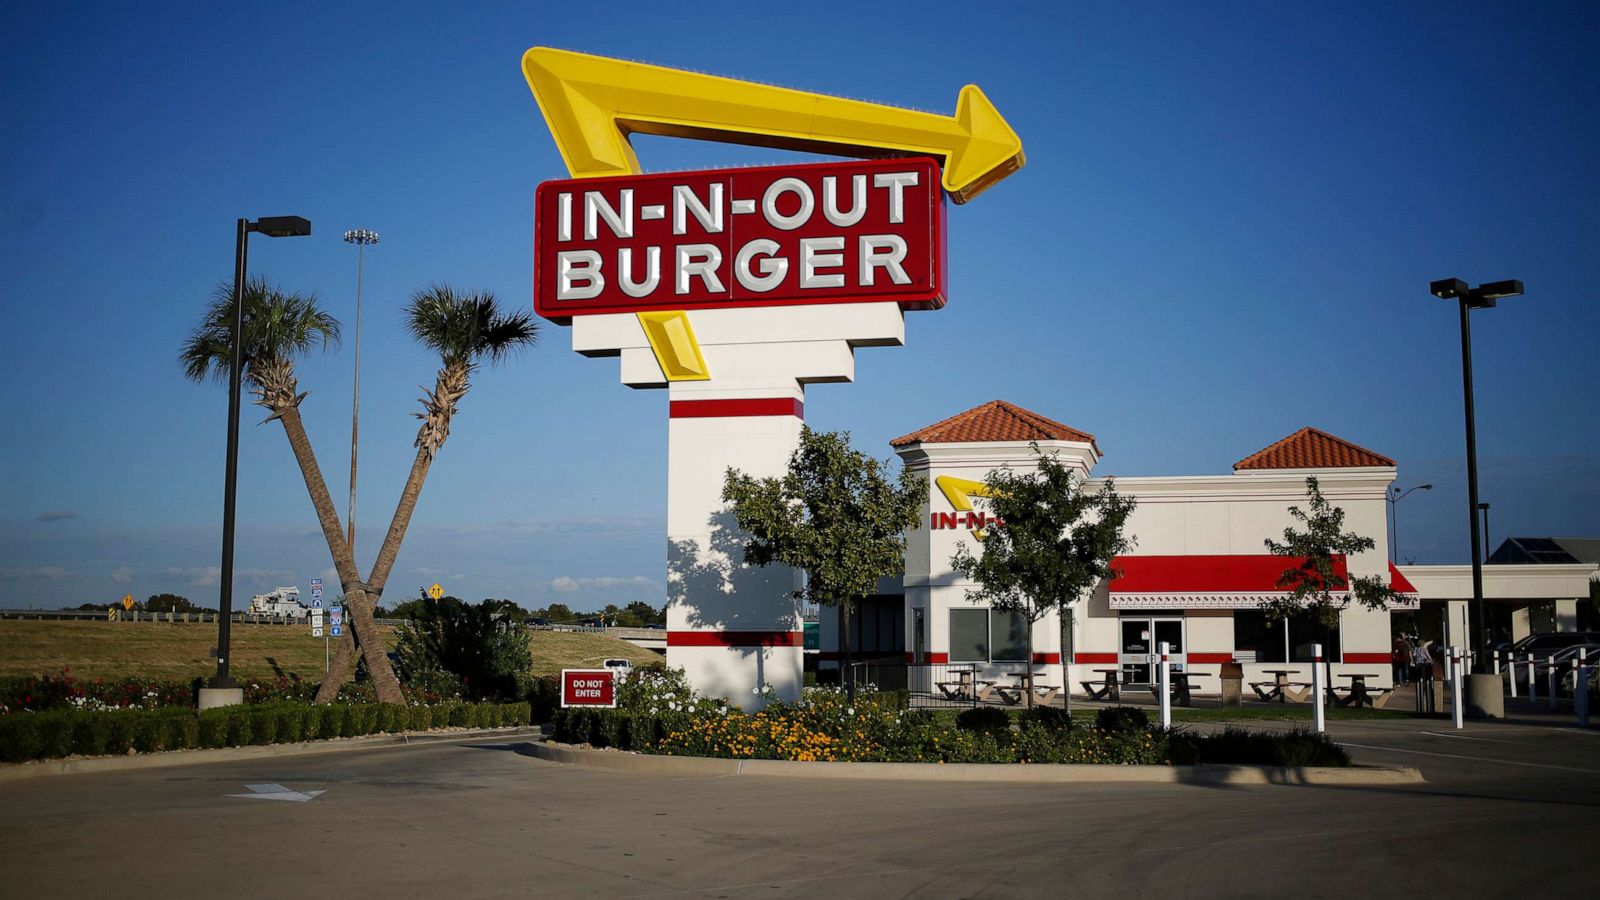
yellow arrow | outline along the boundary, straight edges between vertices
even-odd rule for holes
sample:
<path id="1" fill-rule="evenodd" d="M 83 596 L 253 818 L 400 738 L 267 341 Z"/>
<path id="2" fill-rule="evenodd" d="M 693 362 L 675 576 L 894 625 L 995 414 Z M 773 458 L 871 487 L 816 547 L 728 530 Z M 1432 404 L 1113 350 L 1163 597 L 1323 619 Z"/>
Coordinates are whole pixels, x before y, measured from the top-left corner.
<path id="1" fill-rule="evenodd" d="M 974 507 L 970 498 L 976 496 L 981 498 L 992 496 L 990 489 L 985 483 L 951 476 L 938 476 L 935 480 L 936 485 L 941 491 L 956 511 L 972 511 Z"/>
<path id="2" fill-rule="evenodd" d="M 570 172 L 574 178 L 635 174 L 641 170 L 628 138 L 632 132 L 870 158 L 930 154 L 944 159 L 942 185 L 956 203 L 965 203 L 1025 164 L 1021 140 L 975 84 L 961 89 L 953 117 L 551 48 L 535 47 L 523 54 L 523 71 Z"/>

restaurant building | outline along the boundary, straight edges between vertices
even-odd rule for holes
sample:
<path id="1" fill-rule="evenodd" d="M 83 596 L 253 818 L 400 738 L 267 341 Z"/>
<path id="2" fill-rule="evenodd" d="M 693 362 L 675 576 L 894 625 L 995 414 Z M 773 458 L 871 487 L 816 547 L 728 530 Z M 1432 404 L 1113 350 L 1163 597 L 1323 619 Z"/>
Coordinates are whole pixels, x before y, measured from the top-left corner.
<path id="1" fill-rule="evenodd" d="M 1106 670 L 1116 670 L 1123 682 L 1149 683 L 1156 645 L 1167 641 L 1173 663 L 1189 672 L 1198 692 L 1216 692 L 1222 663 L 1239 662 L 1247 681 L 1272 681 L 1269 670 L 1299 667 L 1308 679 L 1314 644 L 1322 643 L 1335 675 L 1366 674 L 1370 685 L 1391 685 L 1392 616 L 1407 615 L 1407 628 L 1420 621 L 1437 623 L 1440 642 L 1465 644 L 1465 602 L 1454 567 L 1390 565 L 1385 496 L 1398 471 L 1394 459 L 1309 426 L 1240 459 L 1228 474 L 1116 477 L 1115 489 L 1138 502 L 1125 528 L 1134 547 L 1114 562 L 1118 576 L 1103 582 L 1070 609 L 1065 635 L 1053 611 L 1032 624 L 1032 659 L 1028 652 L 1030 624 L 1022 613 L 991 609 L 966 597 L 973 584 L 951 568 L 950 560 L 963 541 L 976 553 L 975 533 L 994 526 L 984 510 L 980 484 L 997 467 L 1028 471 L 1036 465 L 1033 445 L 1079 473 L 1093 492 L 1106 482 L 1093 473 L 1103 454 L 1096 436 L 1004 401 L 990 402 L 891 441 L 906 467 L 928 480 L 921 526 L 909 533 L 901 594 L 885 584 L 854 619 L 852 645 L 857 658 L 898 659 L 916 665 L 969 664 L 994 678 L 1032 663 L 1041 683 L 1082 692 L 1080 681 L 1103 679 Z M 1307 478 L 1315 476 L 1327 501 L 1345 511 L 1344 529 L 1374 539 L 1374 549 L 1336 560 L 1336 568 L 1348 577 L 1379 576 L 1403 596 L 1392 608 L 1373 610 L 1351 602 L 1330 629 L 1308 616 L 1272 621 L 1261 610 L 1262 601 L 1285 594 L 1277 581 L 1290 563 L 1264 546 L 1295 524 L 1289 507 L 1306 505 Z M 1594 566 L 1533 566 L 1497 566 L 1495 594 L 1526 603 L 1586 596 Z M 821 620 L 822 666 L 838 665 L 838 620 L 826 613 Z"/>

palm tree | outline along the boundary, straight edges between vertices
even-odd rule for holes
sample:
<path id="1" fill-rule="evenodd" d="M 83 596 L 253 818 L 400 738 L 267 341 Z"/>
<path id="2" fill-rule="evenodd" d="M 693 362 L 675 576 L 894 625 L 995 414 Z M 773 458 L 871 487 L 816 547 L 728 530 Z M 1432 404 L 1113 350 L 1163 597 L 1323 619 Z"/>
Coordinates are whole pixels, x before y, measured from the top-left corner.
<path id="1" fill-rule="evenodd" d="M 314 296 L 283 292 L 259 276 L 248 280 L 243 289 L 244 327 L 241 343 L 244 354 L 244 373 L 257 403 L 271 413 L 266 421 L 280 421 L 299 465 L 338 574 L 358 621 L 363 605 L 368 611 L 357 635 L 381 701 L 403 704 L 403 695 L 371 622 L 371 601 L 360 588 L 361 580 L 299 412 L 299 404 L 307 394 L 299 393 L 294 360 L 320 346 L 337 345 L 341 324 L 319 306 Z M 185 343 L 179 358 L 187 377 L 198 382 L 211 378 L 225 381 L 232 361 L 234 292 L 231 282 L 219 285 L 201 321 Z"/>
<path id="2" fill-rule="evenodd" d="M 414 337 L 441 357 L 434 390 L 420 400 L 424 411 L 414 414 L 423 421 L 414 443 L 417 450 L 414 463 L 366 586 L 370 596 L 379 597 L 391 572 L 433 460 L 448 437 L 452 419 L 470 386 L 470 378 L 483 362 L 498 364 L 516 351 L 537 341 L 538 326 L 529 312 L 502 313 L 492 292 L 459 292 L 449 286 L 436 284 L 414 294 L 406 312 L 408 327 Z M 319 702 L 336 695 L 338 686 L 348 675 L 353 645 L 345 640 L 331 664 L 330 671 L 317 696 Z"/>

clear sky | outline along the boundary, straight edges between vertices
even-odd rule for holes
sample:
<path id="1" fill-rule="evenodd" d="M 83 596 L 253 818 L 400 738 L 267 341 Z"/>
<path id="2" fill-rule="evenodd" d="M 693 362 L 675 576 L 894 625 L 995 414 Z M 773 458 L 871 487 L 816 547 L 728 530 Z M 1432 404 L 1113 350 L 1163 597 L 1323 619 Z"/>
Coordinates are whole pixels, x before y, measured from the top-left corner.
<path id="1" fill-rule="evenodd" d="M 1468 559 L 1457 309 L 1426 294 L 1430 278 L 1523 279 L 1529 294 L 1474 316 L 1483 499 L 1492 503 L 1491 535 L 1600 535 L 1600 65 L 1600 5 L 1576 4 L 1275 3 L 561 4 L 127 4 L 18 2 L 0 10 L 0 285 L 7 344 L 0 555 L 7 605 L 100 603 L 167 590 L 215 603 L 226 401 L 222 387 L 185 382 L 175 356 L 214 285 L 231 276 L 234 218 L 297 213 L 315 222 L 313 238 L 253 241 L 251 270 L 318 297 L 353 325 L 356 250 L 339 239 L 352 226 L 382 233 L 367 255 L 358 548 L 367 566 L 411 461 L 418 384 L 431 384 L 436 361 L 404 335 L 398 313 L 410 292 L 435 281 L 493 290 L 510 306 L 530 304 L 532 198 L 537 183 L 566 174 L 518 66 L 525 48 L 545 44 L 948 113 L 963 83 L 979 84 L 1025 140 L 1027 168 L 949 216 L 951 287 L 947 309 L 908 316 L 907 347 L 861 351 L 855 384 L 811 387 L 806 419 L 885 457 L 888 439 L 990 399 L 1004 398 L 1098 435 L 1106 474 L 1210 474 L 1306 424 L 1399 459 L 1401 484 L 1434 483 L 1399 506 L 1401 556 L 1434 563 Z M 565 329 L 547 324 L 537 349 L 478 377 L 432 473 L 390 587 L 391 598 L 438 579 L 453 594 L 585 607 L 663 598 L 666 396 L 619 386 L 617 362 L 574 355 Z M 243 434 L 239 550 L 242 595 L 324 574 L 330 563 L 281 429 L 249 406 Z M 352 352 L 348 343 L 301 365 L 305 418 L 336 497 L 345 492 Z M 636 146 L 650 171 L 802 158 L 735 147 L 643 137 Z"/>

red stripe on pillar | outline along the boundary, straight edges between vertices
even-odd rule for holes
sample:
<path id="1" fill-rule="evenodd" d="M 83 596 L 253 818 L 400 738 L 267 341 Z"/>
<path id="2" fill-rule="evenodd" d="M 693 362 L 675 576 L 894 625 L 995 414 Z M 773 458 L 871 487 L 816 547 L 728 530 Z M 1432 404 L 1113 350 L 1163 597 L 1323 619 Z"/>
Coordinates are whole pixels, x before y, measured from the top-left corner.
<path id="1" fill-rule="evenodd" d="M 1039 652 L 1035 652 L 1032 657 L 1034 664 L 1058 664 L 1060 661 L 1060 653 Z"/>
<path id="2" fill-rule="evenodd" d="M 1393 661 L 1390 652 L 1345 652 L 1343 656 L 1343 662 L 1348 663 L 1370 664 L 1387 663 Z"/>
<path id="3" fill-rule="evenodd" d="M 745 399 L 674 400 L 669 402 L 669 418 L 726 417 L 779 416 L 792 416 L 803 419 L 803 402 L 793 398 L 757 398 Z"/>
<path id="4" fill-rule="evenodd" d="M 1075 663 L 1084 664 L 1114 664 L 1118 662 L 1118 655 L 1114 652 L 1077 652 L 1074 658 Z"/>
<path id="5" fill-rule="evenodd" d="M 930 652 L 926 654 L 927 660 L 930 664 L 945 664 L 949 662 L 949 654 L 944 652 Z"/>
<path id="6" fill-rule="evenodd" d="M 1189 652 L 1187 656 L 1187 663 L 1204 664 L 1229 663 L 1233 661 L 1233 654 L 1229 652 Z"/>
<path id="7" fill-rule="evenodd" d="M 668 631 L 667 636 L 668 647 L 710 647 L 714 646 L 737 647 L 762 646 L 803 646 L 803 631 Z"/>

